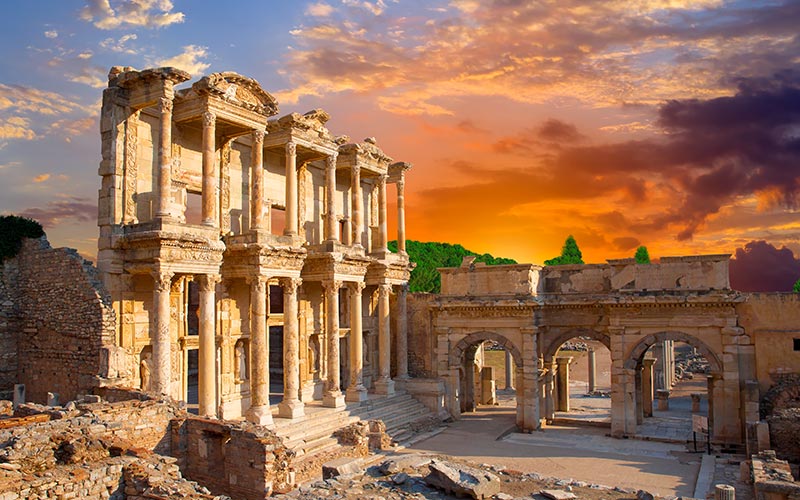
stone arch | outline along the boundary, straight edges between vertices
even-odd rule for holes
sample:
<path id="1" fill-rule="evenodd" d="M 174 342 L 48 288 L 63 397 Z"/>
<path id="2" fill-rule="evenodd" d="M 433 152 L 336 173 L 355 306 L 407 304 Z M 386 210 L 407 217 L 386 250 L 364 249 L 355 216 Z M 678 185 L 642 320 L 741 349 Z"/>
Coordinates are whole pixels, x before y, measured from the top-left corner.
<path id="1" fill-rule="evenodd" d="M 611 352 L 611 344 L 610 337 L 607 333 L 590 329 L 579 328 L 581 329 L 572 329 L 562 332 L 551 338 L 542 351 L 543 358 L 550 361 L 555 355 L 559 347 L 565 342 L 573 338 L 582 336 L 591 338 L 602 343 Z"/>
<path id="2" fill-rule="evenodd" d="M 449 365 L 452 367 L 460 366 L 462 362 L 464 354 L 469 348 L 484 341 L 490 340 L 496 342 L 509 350 L 517 368 L 522 368 L 522 357 L 521 352 L 515 344 L 506 337 L 497 333 L 488 331 L 478 331 L 470 334 L 461 339 L 451 351 L 449 355 Z"/>
<path id="3" fill-rule="evenodd" d="M 664 331 L 648 335 L 639 340 L 631 350 L 624 363 L 624 369 L 635 370 L 640 363 L 646 351 L 656 343 L 671 340 L 685 343 L 697 349 L 705 358 L 709 364 L 711 373 L 722 373 L 722 364 L 720 358 L 708 345 L 698 338 L 683 332 L 677 331 Z"/>

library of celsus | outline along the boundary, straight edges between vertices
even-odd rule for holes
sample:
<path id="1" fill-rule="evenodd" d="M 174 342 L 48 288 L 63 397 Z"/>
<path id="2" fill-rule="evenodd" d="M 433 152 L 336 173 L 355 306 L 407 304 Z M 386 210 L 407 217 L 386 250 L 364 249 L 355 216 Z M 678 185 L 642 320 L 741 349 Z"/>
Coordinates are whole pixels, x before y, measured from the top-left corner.
<path id="1" fill-rule="evenodd" d="M 139 71 L 114 67 L 104 94 L 101 125 L 102 147 L 98 264 L 119 320 L 117 344 L 128 356 L 129 385 L 198 404 L 199 415 L 233 419 L 243 416 L 255 423 L 270 425 L 270 387 L 281 392 L 278 416 L 291 419 L 304 415 L 304 402 L 321 399 L 325 407 L 340 408 L 348 401 L 363 401 L 368 391 L 392 395 L 396 378 L 406 378 L 404 304 L 411 265 L 404 250 L 403 184 L 409 164 L 391 160 L 370 137 L 356 144 L 344 136 L 333 137 L 325 126 L 330 116 L 322 110 L 278 117 L 278 102 L 255 81 L 233 73 L 215 73 L 177 91 L 174 87 L 190 79 L 187 73 L 170 68 Z M 392 184 L 397 195 L 399 253 L 387 250 L 387 198 Z"/>

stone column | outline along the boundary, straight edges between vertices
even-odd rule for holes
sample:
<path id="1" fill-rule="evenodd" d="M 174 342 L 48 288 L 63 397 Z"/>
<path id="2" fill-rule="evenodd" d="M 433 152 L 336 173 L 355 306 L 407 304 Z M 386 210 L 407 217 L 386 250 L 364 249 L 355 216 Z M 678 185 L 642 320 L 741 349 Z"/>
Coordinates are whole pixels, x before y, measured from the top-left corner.
<path id="1" fill-rule="evenodd" d="M 251 164 L 251 176 L 252 180 L 251 189 L 251 229 L 262 229 L 266 226 L 264 218 L 265 212 L 263 158 L 263 146 L 264 132 L 260 130 L 253 130 L 252 135 Z"/>
<path id="2" fill-rule="evenodd" d="M 353 220 L 352 229 L 353 233 L 352 240 L 353 244 L 363 246 L 364 221 L 363 216 L 364 209 L 363 206 L 363 197 L 360 179 L 360 168 L 357 164 L 352 167 L 351 182 L 352 204 L 352 214 Z"/>
<path id="3" fill-rule="evenodd" d="M 386 188 L 387 176 L 382 174 L 379 178 L 378 189 L 379 219 L 379 251 L 383 252 L 387 251 L 388 236 L 387 213 L 387 193 Z"/>
<path id="4" fill-rule="evenodd" d="M 551 423 L 555 416 L 556 398 L 555 375 L 556 363 L 551 361 L 549 363 L 545 363 L 546 374 L 545 375 L 545 420 Z"/>
<path id="5" fill-rule="evenodd" d="M 587 355 L 588 363 L 588 392 L 593 394 L 596 390 L 596 367 L 595 350 L 592 348 L 590 348 Z"/>
<path id="6" fill-rule="evenodd" d="M 653 364 L 655 363 L 655 359 L 651 358 L 644 358 L 642 361 L 643 365 L 642 380 L 642 395 L 643 417 L 653 417 L 653 398 L 654 394 L 653 383 Z"/>
<path id="7" fill-rule="evenodd" d="M 296 153 L 296 144 L 293 142 L 287 142 L 285 147 L 286 149 L 286 210 L 285 214 L 286 218 L 285 225 L 284 234 L 290 236 L 298 236 L 298 197 L 297 176 Z"/>
<path id="8" fill-rule="evenodd" d="M 667 389 L 669 386 L 665 383 L 666 377 L 666 367 L 667 363 L 665 357 L 664 342 L 656 342 L 652 347 L 652 354 L 655 359 L 654 370 L 654 390 L 658 390 Z"/>
<path id="9" fill-rule="evenodd" d="M 282 402 L 278 406 L 280 417 L 293 419 L 304 416 L 304 403 L 299 399 L 300 387 L 300 346 L 298 312 L 298 289 L 303 280 L 296 278 L 282 278 L 284 311 L 283 341 L 284 355 L 284 393 Z"/>
<path id="10" fill-rule="evenodd" d="M 172 117 L 173 104 L 171 99 L 167 97 L 163 97 L 159 99 L 160 122 L 160 126 L 158 152 L 158 173 L 159 171 L 156 217 L 169 217 L 171 214 L 171 192 L 172 182 L 171 171 L 172 163 L 171 159 L 172 141 L 171 137 Z"/>
<path id="11" fill-rule="evenodd" d="M 405 220 L 404 197 L 404 183 L 405 181 L 403 172 L 396 184 L 397 194 L 397 205 L 398 227 L 398 252 L 402 254 L 406 254 L 406 241 Z"/>
<path id="12" fill-rule="evenodd" d="M 270 406 L 269 397 L 269 340 L 267 328 L 267 293 L 268 281 L 266 276 L 258 275 L 248 279 L 250 286 L 250 318 L 251 322 L 250 331 L 251 338 L 250 342 L 251 350 L 251 406 L 245 414 L 249 421 L 262 426 L 271 426 L 273 422 Z"/>
<path id="13" fill-rule="evenodd" d="M 474 412 L 476 408 L 475 381 L 475 368 L 474 355 L 475 351 L 469 350 L 467 352 L 465 364 L 464 368 L 465 372 L 465 390 L 464 405 L 463 412 Z"/>
<path id="14" fill-rule="evenodd" d="M 387 284 L 382 284 L 377 287 L 379 292 L 378 313 L 379 347 L 379 378 L 375 383 L 375 391 L 379 394 L 390 395 L 394 395 L 394 382 L 391 378 L 390 374 L 391 360 L 391 342 L 390 319 L 390 301 L 391 285 Z"/>
<path id="15" fill-rule="evenodd" d="M 326 188 L 325 194 L 326 208 L 326 216 L 325 241 L 339 241 L 339 227 L 336 212 L 336 164 L 338 153 L 335 152 L 326 158 L 325 184 Z"/>
<path id="16" fill-rule="evenodd" d="M 346 401 L 353 402 L 360 402 L 367 399 L 367 390 L 363 383 L 363 341 L 362 318 L 362 293 L 365 287 L 365 283 L 361 282 L 349 283 L 351 311 L 350 352 L 350 385 L 346 391 Z"/>
<path id="17" fill-rule="evenodd" d="M 570 395 L 569 388 L 569 365 L 573 358 L 571 357 L 558 357 L 556 360 L 558 366 L 557 377 L 558 390 L 559 394 L 558 407 L 558 411 L 566 412 L 570 412 L 570 404 L 569 399 Z"/>
<path id="18" fill-rule="evenodd" d="M 407 325 L 407 300 L 408 284 L 406 283 L 399 286 L 397 298 L 397 324 L 396 347 L 396 379 L 408 379 L 408 348 Z"/>
<path id="19" fill-rule="evenodd" d="M 216 150 L 215 132 L 216 114 L 207 111 L 202 114 L 203 121 L 202 138 L 202 224 L 213 227 L 217 226 L 216 208 L 217 192 L 217 183 L 215 154 Z"/>
<path id="20" fill-rule="evenodd" d="M 154 285 L 153 310 L 153 326 L 152 331 L 154 335 L 152 339 L 153 364 L 151 388 L 153 392 L 160 394 L 171 395 L 171 350 L 170 327 L 170 296 L 173 273 L 169 272 L 158 271 L 153 273 Z"/>
<path id="21" fill-rule="evenodd" d="M 197 277 L 199 292 L 199 314 L 198 391 L 199 413 L 201 417 L 217 417 L 216 386 L 217 371 L 216 362 L 216 340 L 215 293 L 216 283 L 220 280 L 218 275 L 201 275 Z"/>
<path id="22" fill-rule="evenodd" d="M 635 386 L 634 401 L 636 412 L 635 410 L 636 425 L 642 424 L 644 419 L 643 396 L 643 382 L 642 382 L 644 366 L 642 365 L 638 365 L 634 373 L 634 382 Z"/>
<path id="23" fill-rule="evenodd" d="M 340 375 L 340 356 L 339 299 L 339 290 L 343 283 L 337 280 L 326 280 L 321 283 L 325 291 L 327 352 L 327 383 L 323 398 L 323 406 L 333 408 L 341 408 L 345 406 L 345 400 L 340 389 L 341 382 Z"/>
<path id="24" fill-rule="evenodd" d="M 510 350 L 506 349 L 505 352 L 505 390 L 514 390 L 514 385 L 512 369 L 513 359 Z"/>

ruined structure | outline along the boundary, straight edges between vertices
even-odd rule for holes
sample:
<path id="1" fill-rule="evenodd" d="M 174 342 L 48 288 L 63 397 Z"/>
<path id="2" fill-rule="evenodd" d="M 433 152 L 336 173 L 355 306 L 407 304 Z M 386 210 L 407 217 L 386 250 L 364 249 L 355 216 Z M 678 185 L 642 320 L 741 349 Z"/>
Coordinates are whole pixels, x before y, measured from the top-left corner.
<path id="1" fill-rule="evenodd" d="M 391 160 L 371 138 L 351 144 L 346 136 L 333 137 L 325 126 L 330 116 L 322 110 L 271 118 L 278 113 L 278 102 L 253 80 L 234 73 L 215 73 L 177 90 L 190 76 L 175 68 L 137 70 L 115 67 L 110 73 L 101 115 L 102 157 L 100 176 L 98 265 L 118 319 L 115 336 L 123 355 L 117 358 L 127 376 L 113 382 L 191 401 L 196 389 L 199 415 L 247 419 L 266 426 L 274 422 L 269 395 L 271 382 L 282 381 L 282 397 L 275 414 L 286 419 L 301 418 L 307 402 L 320 399 L 327 408 L 342 408 L 346 401 L 363 402 L 368 390 L 390 396 L 395 390 L 394 378 L 406 378 L 406 290 L 411 265 L 405 252 L 403 186 L 408 164 Z M 387 185 L 397 186 L 399 253 L 387 250 Z"/>
<path id="2" fill-rule="evenodd" d="M 552 420 L 556 410 L 563 409 L 568 390 L 569 358 L 558 354 L 559 347 L 566 341 L 578 336 L 601 341 L 611 352 L 611 427 L 613 436 L 632 436 L 653 403 L 654 381 L 653 360 L 644 356 L 651 347 L 657 347 L 664 358 L 671 341 L 685 342 L 702 354 L 709 364 L 708 391 L 712 441 L 729 446 L 742 446 L 749 431 L 748 423 L 758 422 L 761 397 L 778 381 L 800 369 L 800 298 L 795 294 L 745 294 L 730 289 L 728 278 L 728 255 L 701 256 L 662 258 L 659 264 L 636 264 L 633 259 L 611 260 L 606 264 L 541 267 L 532 265 L 487 266 L 466 261 L 460 268 L 442 268 L 442 295 L 413 297 L 410 308 L 411 328 L 410 346 L 432 346 L 430 354 L 412 361 L 412 374 L 446 380 L 442 401 L 453 416 L 474 409 L 476 402 L 473 364 L 476 352 L 485 341 L 496 342 L 511 353 L 516 372 L 518 426 L 527 430 L 538 429 L 544 421 Z"/>

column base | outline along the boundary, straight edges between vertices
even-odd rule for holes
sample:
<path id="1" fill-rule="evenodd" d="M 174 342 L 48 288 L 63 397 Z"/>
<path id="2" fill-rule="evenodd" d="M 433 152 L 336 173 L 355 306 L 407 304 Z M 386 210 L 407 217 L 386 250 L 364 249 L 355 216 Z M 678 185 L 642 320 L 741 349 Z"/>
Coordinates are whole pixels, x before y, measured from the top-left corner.
<path id="1" fill-rule="evenodd" d="M 329 408 L 336 408 L 334 409 L 343 408 L 346 406 L 345 400 L 345 396 L 339 391 L 324 393 L 323 400 L 323 406 Z"/>
<path id="2" fill-rule="evenodd" d="M 278 416 L 281 418 L 296 419 L 304 416 L 304 403 L 298 400 L 289 401 L 285 400 L 278 404 Z"/>
<path id="3" fill-rule="evenodd" d="M 362 385 L 352 387 L 348 387 L 346 391 L 345 400 L 348 402 L 362 402 L 368 400 L 368 396 L 367 389 Z"/>
<path id="4" fill-rule="evenodd" d="M 270 407 L 266 405 L 262 406 L 252 407 L 246 412 L 246 418 L 248 422 L 267 427 L 272 427 L 274 424 Z"/>
<path id="5" fill-rule="evenodd" d="M 381 378 L 374 383 L 375 391 L 377 394 L 390 396 L 395 394 L 395 385 L 394 381 L 390 378 Z"/>

